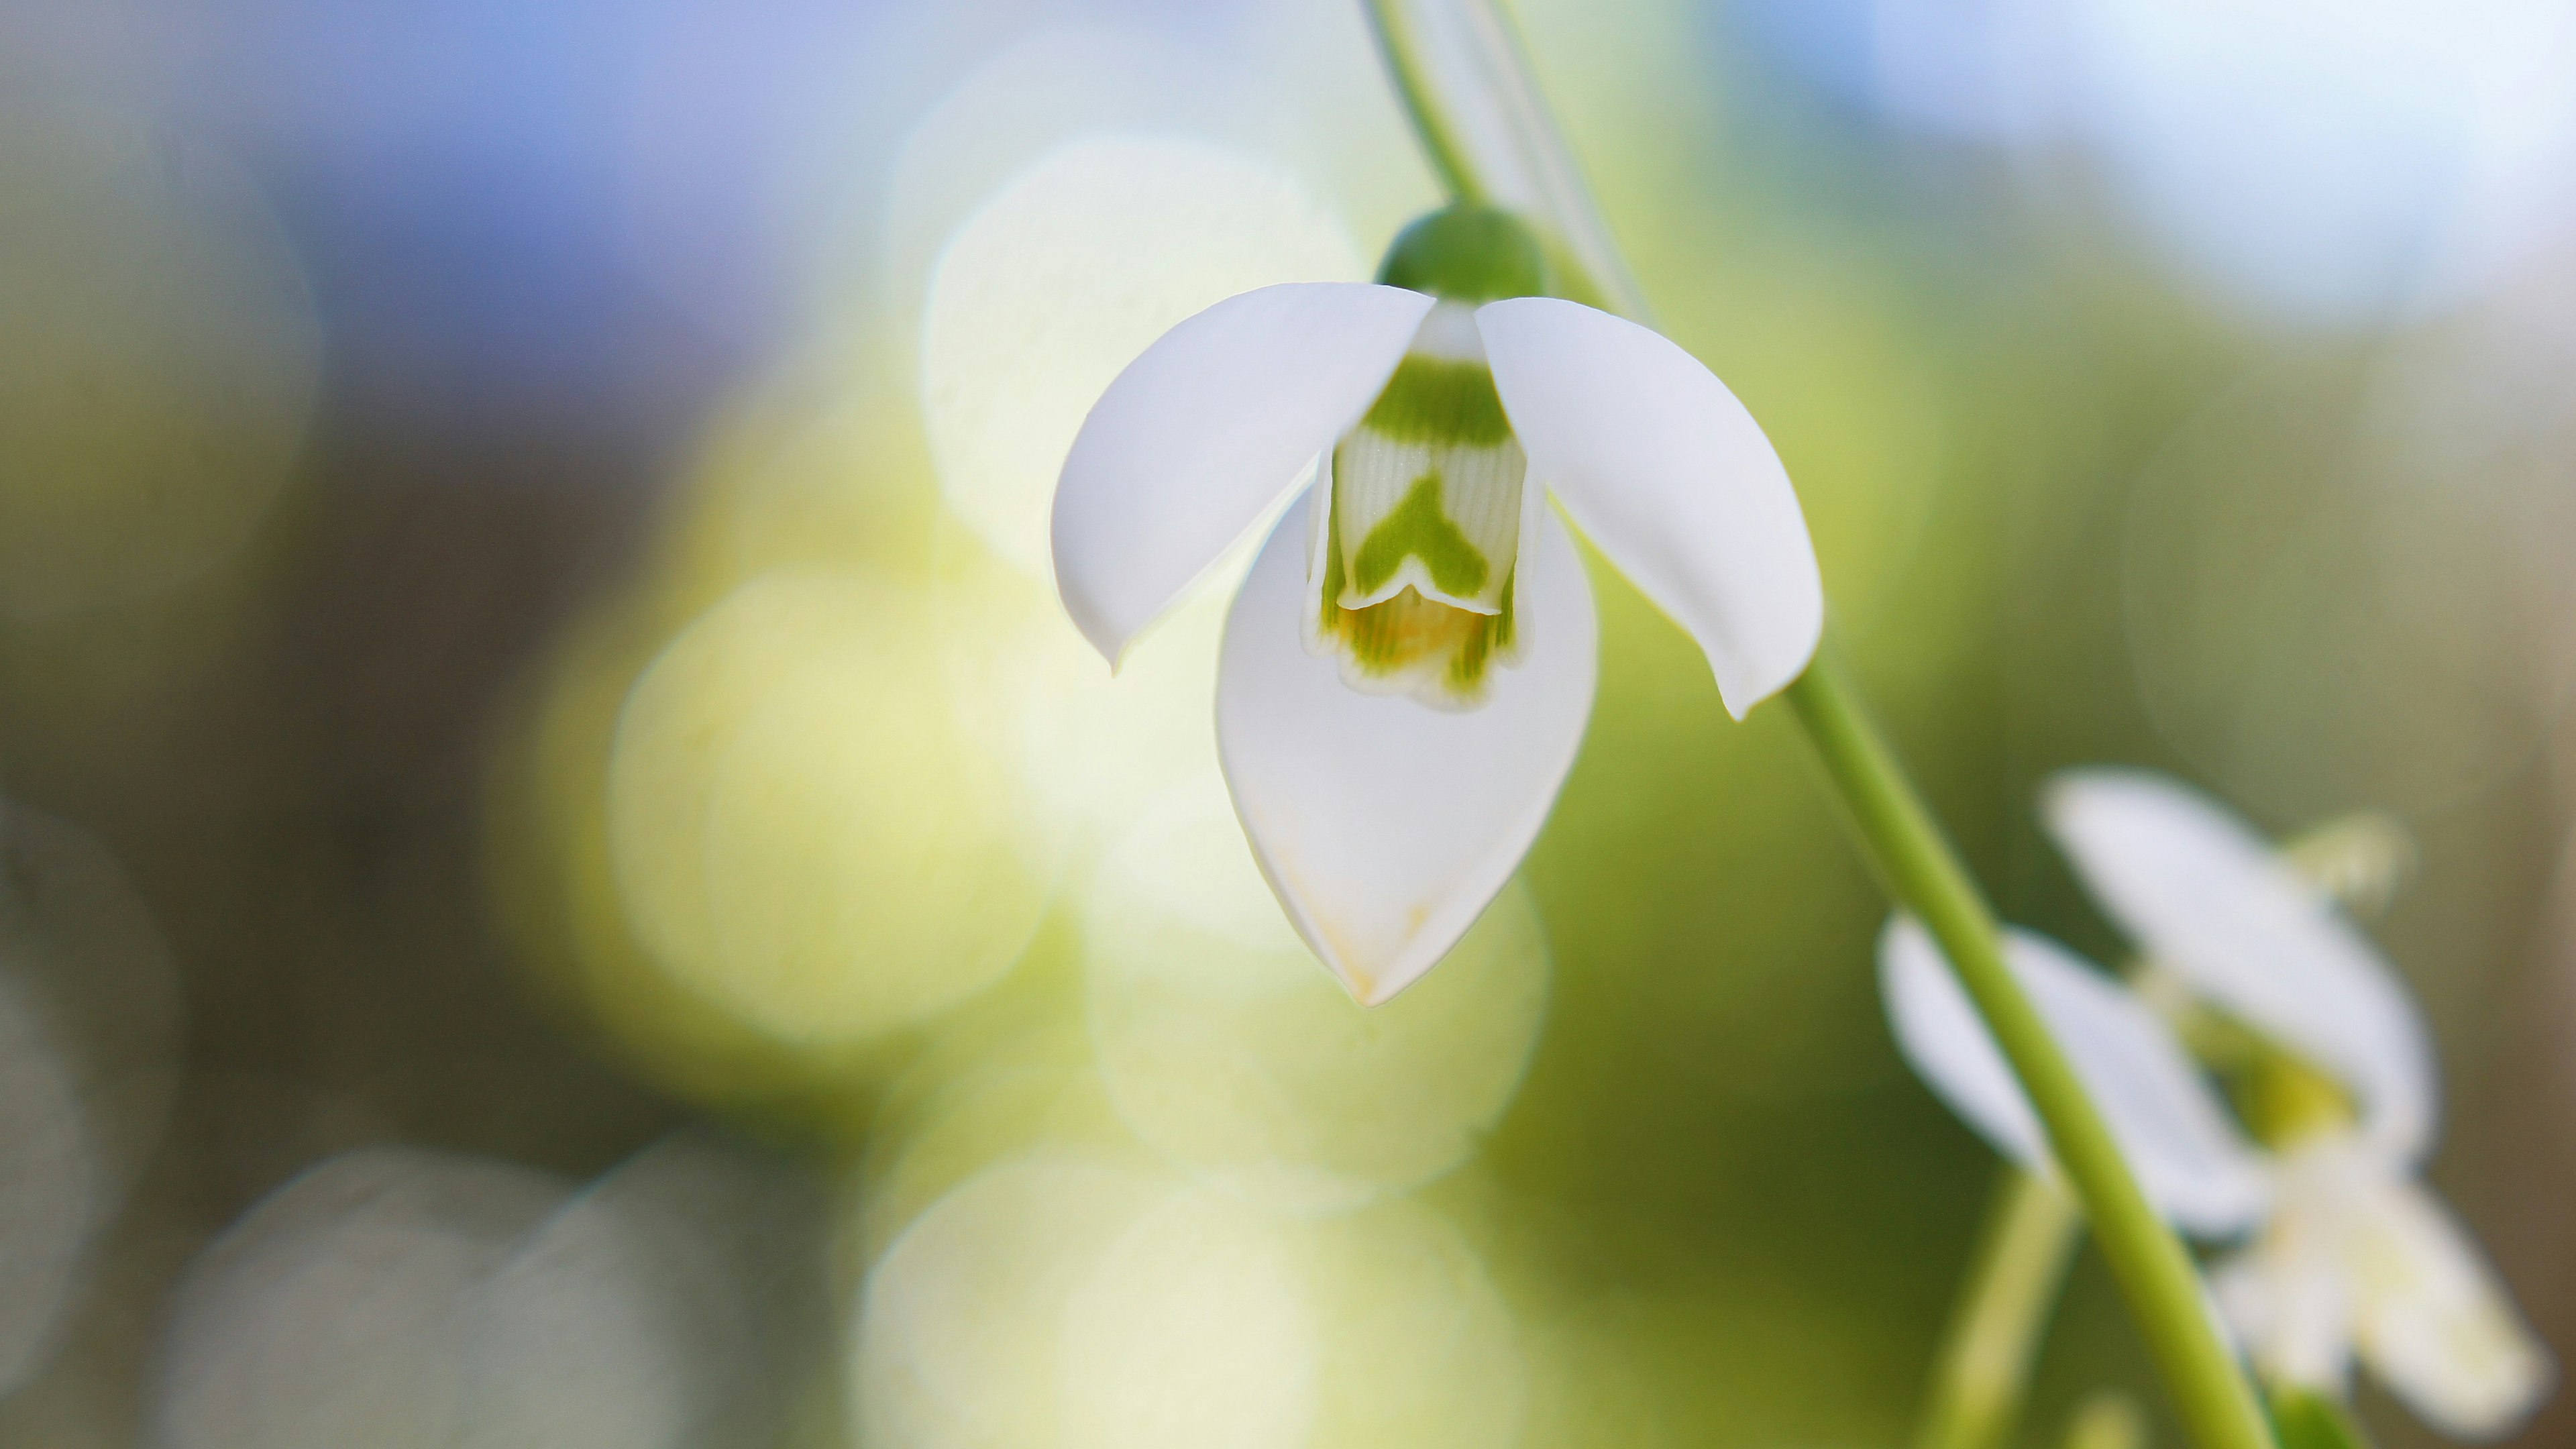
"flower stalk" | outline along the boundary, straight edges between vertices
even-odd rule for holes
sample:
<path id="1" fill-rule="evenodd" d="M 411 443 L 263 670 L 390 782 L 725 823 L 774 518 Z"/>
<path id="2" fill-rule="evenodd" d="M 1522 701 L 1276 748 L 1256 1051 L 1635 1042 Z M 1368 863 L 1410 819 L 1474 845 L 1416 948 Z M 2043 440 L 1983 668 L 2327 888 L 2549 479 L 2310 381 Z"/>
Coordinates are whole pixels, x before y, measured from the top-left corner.
<path id="1" fill-rule="evenodd" d="M 2189 1254 L 2147 1200 L 2102 1117 L 2037 1010 L 2005 964 L 1993 914 L 1830 653 L 1820 652 L 1816 663 L 1785 691 L 1847 807 L 1850 820 L 1891 894 L 1931 932 L 2003 1052 L 2046 1129 L 2054 1159 L 2063 1169 L 2187 1428 L 2203 1449 L 2266 1449 L 2272 1442 L 2261 1408 L 2206 1306 L 2201 1277 Z"/>
<path id="2" fill-rule="evenodd" d="M 1995 1449 L 2009 1440 L 2027 1394 L 2030 1372 L 2084 1225 L 2071 1200 L 2047 1179 L 2008 1162 L 1998 1170 L 1976 1251 L 1936 1359 L 1915 1449 Z M 2364 811 L 2333 819 L 2284 844 L 2283 862 L 2358 918 L 2384 911 L 2414 864 L 2414 844 L 2401 823 L 2381 812 Z M 2140 959 L 2129 962 L 2124 973 L 2208 1068 L 2225 1074 L 2244 1074 L 2263 1064 L 2262 1045 L 2244 1029 L 2201 1011 L 2178 979 Z M 2070 1446 L 2083 1437 L 2070 1430 Z"/>
<path id="3" fill-rule="evenodd" d="M 1421 52 L 1421 40 L 1413 17 L 1401 3 L 1370 3 L 1365 7 L 1375 40 L 1385 58 L 1399 100 L 1424 154 L 1446 192 L 1455 202 L 1479 206 L 1491 202 L 1478 169 L 1470 163 L 1461 138 L 1430 90 L 1429 72 Z"/>
<path id="4" fill-rule="evenodd" d="M 2272 1449 L 2263 1410 L 2208 1310 L 2197 1266 L 2146 1199 L 2105 1122 L 2033 1004 L 2004 962 L 1995 916 L 1866 711 L 1852 682 L 1827 649 L 1785 692 L 1847 808 L 1847 819 L 1890 893 L 1933 933 L 2044 1123 L 2054 1158 L 2062 1167 L 2193 1440 L 2205 1449 Z M 1435 170 L 1457 199 L 1541 208 L 1535 220 L 1569 244 L 1608 236 L 1597 215 L 1547 214 L 1547 207 L 1588 206 L 1580 186 L 1554 186 L 1526 199 L 1502 195 L 1491 179 L 1498 170 L 1545 176 L 1562 155 L 1531 155 L 1532 139 L 1557 137 L 1508 23 L 1490 0 L 1454 0 L 1468 33 L 1488 39 L 1475 74 L 1506 64 L 1518 72 L 1492 81 L 1492 95 L 1446 96 L 1421 43 L 1420 0 L 1364 0 L 1390 72 Z M 1615 248 L 1569 245 L 1556 257 L 1570 294 L 1609 298 L 1610 307 L 1637 318 L 1644 309 L 1620 275 L 1591 276 L 1580 254 L 1597 251 L 1616 267 Z M 1461 99 L 1504 114 L 1497 141 L 1524 154 L 1479 157 L 1459 120 Z"/>
<path id="5" fill-rule="evenodd" d="M 1935 1364 L 1933 1389 L 1915 1443 L 1916 1449 L 1996 1449 L 2008 1441 L 2027 1391 L 2042 1332 L 2062 1288 L 2082 1222 L 2063 1189 L 2039 1174 L 2008 1167 L 2000 1174 L 1965 1287 Z"/>

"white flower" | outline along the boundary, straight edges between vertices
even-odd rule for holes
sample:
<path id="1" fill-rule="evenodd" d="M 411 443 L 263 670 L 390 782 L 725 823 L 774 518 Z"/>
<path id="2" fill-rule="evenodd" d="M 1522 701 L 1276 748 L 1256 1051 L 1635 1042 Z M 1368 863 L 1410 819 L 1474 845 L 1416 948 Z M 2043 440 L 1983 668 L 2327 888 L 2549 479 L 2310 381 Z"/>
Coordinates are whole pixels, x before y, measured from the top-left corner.
<path id="1" fill-rule="evenodd" d="M 2135 995 L 2054 942 L 2035 933 L 2008 929 L 2004 941 L 2005 961 L 2043 1015 L 2101 1111 L 2151 1202 L 2176 1225 L 2195 1234 L 2223 1237 L 2260 1220 L 2272 1201 L 2273 1183 L 2260 1153 L 2237 1129 L 2216 1094 L 2163 1022 Z M 1879 948 L 1883 1000 L 1901 1052 L 1928 1084 L 2001 1152 L 2033 1170 L 2052 1171 L 2040 1122 L 2004 1057 L 1929 934 L 1909 916 L 1891 917 Z"/>
<path id="2" fill-rule="evenodd" d="M 2083 967 L 2041 938 L 2011 932 L 2006 955 L 2090 1089 L 2155 1204 L 2180 1228 L 2212 1239 L 2257 1230 L 2213 1275 L 2216 1300 L 2233 1329 L 2272 1383 L 2344 1397 L 2354 1352 L 2424 1419 L 2454 1436 L 2501 1434 L 2537 1403 L 2553 1376 L 2550 1362 L 2459 1225 L 2414 1179 L 2431 1143 L 2436 1115 L 2431 1052 L 2413 1005 L 2368 941 L 2266 843 L 2207 800 L 2159 778 L 2128 771 L 2078 771 L 2057 778 L 2046 796 L 2047 821 L 2094 895 L 2137 943 L 2152 972 L 2280 1045 L 2258 1057 L 2254 1115 L 2265 1146 L 2249 1144 L 2145 997 Z M 1881 942 L 1886 1005 L 1905 1056 L 1951 1106 L 2010 1158 L 2046 1171 L 2044 1142 L 2030 1108 L 1958 984 L 1920 928 L 1900 919 Z"/>
<path id="3" fill-rule="evenodd" d="M 1584 733 L 1596 676 L 1597 624 L 1579 553 L 1541 497 L 1550 491 L 1619 568 L 1698 639 L 1737 717 L 1803 671 L 1822 629 L 1822 591 L 1800 509 L 1778 458 L 1743 407 L 1705 367 L 1653 331 L 1543 292 L 1546 265 L 1530 233 L 1501 212 L 1459 207 L 1427 216 L 1396 239 L 1377 284 L 1289 283 L 1232 297 L 1174 327 L 1121 373 L 1091 412 L 1067 457 L 1053 512 L 1054 563 L 1065 606 L 1086 637 L 1113 662 L 1312 474 L 1306 517 L 1276 526 L 1236 600 L 1222 651 L 1216 715 L 1220 749 L 1237 810 L 1273 889 L 1305 940 L 1363 1003 L 1383 1002 L 1438 961 L 1507 880 L 1541 827 Z"/>
<path id="4" fill-rule="evenodd" d="M 2394 972 L 2365 938 L 2249 828 L 2197 792 L 2140 771 L 2087 770 L 2060 775 L 2046 794 L 2046 820 L 2089 888 L 2153 964 L 2181 979 L 2197 996 L 2294 1052 L 2297 1061 L 2271 1058 L 2259 1128 L 2276 1155 L 2274 1207 L 2255 1241 L 2217 1269 L 2213 1281 L 2226 1315 L 2268 1377 L 2300 1387 L 2342 1393 L 2354 1353 L 2426 1422 L 2455 1437 L 2487 1437 L 2508 1431 L 2543 1397 L 2555 1374 L 2551 1362 L 2460 1223 L 2415 1179 L 2432 1148 L 2438 1116 L 2432 1049 L 2420 1017 Z"/>

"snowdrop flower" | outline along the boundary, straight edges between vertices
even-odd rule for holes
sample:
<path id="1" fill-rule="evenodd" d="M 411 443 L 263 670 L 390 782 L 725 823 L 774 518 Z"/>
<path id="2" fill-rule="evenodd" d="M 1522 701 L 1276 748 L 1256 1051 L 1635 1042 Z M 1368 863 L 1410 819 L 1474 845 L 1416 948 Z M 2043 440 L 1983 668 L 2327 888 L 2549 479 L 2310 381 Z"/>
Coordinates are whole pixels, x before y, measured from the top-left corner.
<path id="1" fill-rule="evenodd" d="M 2147 773 L 2104 770 L 2063 774 L 2047 793 L 2046 820 L 2093 894 L 2154 965 L 2180 979 L 2193 994 L 2287 1049 L 2261 1057 L 2253 1075 L 2255 1125 L 2274 1155 L 2272 1208 L 2253 1242 L 2217 1268 L 2213 1284 L 2228 1319 L 2267 1377 L 2289 1387 L 2343 1395 L 2354 1354 L 2429 1424 L 2456 1437 L 2487 1437 L 2508 1431 L 2546 1393 L 2554 1368 L 2465 1230 L 2415 1178 L 2433 1144 L 2437 1115 L 2433 1055 L 2422 1023 L 2395 974 L 2360 933 L 2251 830 L 2204 797 Z"/>
<path id="2" fill-rule="evenodd" d="M 1644 327 L 1546 294 L 1547 263 L 1531 232 L 1503 212 L 1461 205 L 1431 214 L 1398 235 L 1374 284 L 1308 283 L 1267 287 L 1223 301 L 1174 327 L 1117 377 L 1085 421 L 1062 472 L 1051 525 L 1057 582 L 1072 620 L 1113 665 L 1145 629 L 1203 581 L 1263 518 L 1306 487 L 1306 516 L 1276 525 L 1234 603 L 1220 660 L 1216 729 L 1234 803 L 1269 883 L 1304 939 L 1362 1003 L 1381 1003 L 1437 962 L 1508 879 L 1541 826 L 1584 733 L 1596 677 L 1597 621 L 1579 555 L 1542 496 L 1551 492 L 1608 557 L 1701 643 L 1730 711 L 1739 717 L 1804 670 L 1822 629 L 1822 589 L 1798 502 L 1774 450 L 1732 393 L 1684 350 Z"/>
<path id="3" fill-rule="evenodd" d="M 2102 1113 L 2149 1199 L 2176 1227 L 2203 1236 L 2231 1236 L 2260 1220 L 2273 1203 L 2272 1175 L 2261 1154 L 2234 1125 L 2218 1095 L 2162 1020 L 2136 995 L 2045 936 L 2008 929 L 2004 942 L 2005 960 L 2043 1015 Z M 1882 998 L 1901 1052 L 1927 1084 L 2002 1154 L 2032 1170 L 2053 1174 L 2042 1126 L 2006 1060 L 1928 932 L 1912 918 L 1898 914 L 1882 934 L 1879 950 Z"/>

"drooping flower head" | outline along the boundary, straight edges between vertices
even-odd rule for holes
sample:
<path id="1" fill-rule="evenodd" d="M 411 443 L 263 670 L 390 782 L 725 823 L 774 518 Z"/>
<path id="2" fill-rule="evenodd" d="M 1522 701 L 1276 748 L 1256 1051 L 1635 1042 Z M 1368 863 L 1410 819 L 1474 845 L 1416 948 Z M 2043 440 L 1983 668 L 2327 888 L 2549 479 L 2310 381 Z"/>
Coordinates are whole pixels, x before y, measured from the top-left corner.
<path id="1" fill-rule="evenodd" d="M 1275 893 L 1307 942 L 1363 1003 L 1382 1002 L 1439 960 L 1511 875 L 1543 822 L 1583 735 L 1595 682 L 1598 626 L 1579 555 L 1545 499 L 1552 495 L 1619 568 L 1702 644 L 1728 707 L 1739 717 L 1803 670 L 1822 630 L 1822 590 L 1801 512 L 1779 459 L 1741 404 L 1689 354 L 1649 329 L 1546 293 L 1549 269 L 1535 236 L 1507 212 L 1461 205 L 1425 216 L 1397 237 L 1374 284 L 1292 283 L 1238 295 L 1185 320 L 1135 359 L 1096 404 L 1067 457 L 1052 518 L 1057 583 L 1075 625 L 1112 661 L 1310 479 L 1305 516 L 1283 518 L 1259 553 L 1230 615 L 1217 686 L 1218 743 L 1238 813 Z"/>
<path id="2" fill-rule="evenodd" d="M 1310 516 L 1308 643 L 1340 658 L 1345 684 L 1369 692 L 1406 693 L 1433 707 L 1471 708 L 1484 703 L 1490 670 L 1520 660 L 1514 606 L 1521 542 L 1537 535 L 1541 489 L 1528 486 L 1529 459 L 1505 412 L 1474 315 L 1483 302 L 1545 295 L 1547 267 L 1537 241 L 1507 214 L 1489 209 L 1455 208 L 1422 218 L 1397 237 L 1381 269 L 1380 283 L 1436 298 L 1392 374 L 1361 418 L 1321 458 Z"/>
<path id="3" fill-rule="evenodd" d="M 2320 887 L 2304 879 L 2254 831 L 2207 797 L 2145 771 L 2085 770 L 2061 774 L 2047 790 L 2046 820 L 2089 888 L 2152 964 L 2264 1042 L 2243 1076 L 2250 1121 L 2274 1157 L 2275 1205 L 2254 1241 L 2214 1271 L 2218 1299 L 2257 1363 L 2277 1384 L 2343 1396 L 2355 1356 L 2426 1422 L 2455 1437 L 2484 1438 L 2507 1432 L 2543 1398 L 2555 1374 L 2549 1358 L 2465 1228 L 2418 1179 L 2435 1142 L 2439 1118 L 2436 1061 L 2424 1022 L 2396 972 Z"/>
<path id="4" fill-rule="evenodd" d="M 2486 1437 L 2509 1430 L 2545 1394 L 2551 1364 L 2465 1230 L 2417 1179 L 2437 1126 L 2433 1055 L 2421 1019 L 2394 972 L 2320 885 L 2303 878 L 2279 852 L 2207 798 L 2143 771 L 2085 770 L 2058 776 L 2046 795 L 2046 821 L 2107 913 L 2132 936 L 2144 964 L 2138 992 L 2081 967 L 2040 938 L 2013 932 L 2006 955 L 2094 1094 L 2153 1201 L 2176 1226 L 2205 1237 L 2253 1236 L 2214 1270 L 2214 1294 L 2241 1342 L 2276 1390 L 2343 1401 L 2356 1355 L 2427 1422 L 2458 1437 Z M 1900 919 L 1883 939 L 1882 973 L 1890 1019 L 1910 1063 L 1962 1116 L 2016 1161 L 2045 1168 L 2044 1146 L 2031 1110 L 1928 936 Z M 2175 1004 L 2216 1013 L 2241 1046 L 2229 1054 L 2250 1142 L 2166 1022 Z"/>
<path id="5" fill-rule="evenodd" d="M 2104 1116 L 2150 1201 L 2175 1226 L 2203 1236 L 2231 1236 L 2259 1220 L 2271 1205 L 2274 1184 L 2260 1154 L 2231 1120 L 2223 1102 L 2164 1023 L 2135 995 L 2054 940 L 2015 928 L 2003 940 L 2005 961 L 2043 1015 Z M 2036 1171 L 2053 1172 L 2039 1118 L 1987 1028 L 1926 929 L 1900 914 L 1883 931 L 1879 949 L 1882 998 L 1900 1051 L 1928 1085 L 2005 1156 Z"/>

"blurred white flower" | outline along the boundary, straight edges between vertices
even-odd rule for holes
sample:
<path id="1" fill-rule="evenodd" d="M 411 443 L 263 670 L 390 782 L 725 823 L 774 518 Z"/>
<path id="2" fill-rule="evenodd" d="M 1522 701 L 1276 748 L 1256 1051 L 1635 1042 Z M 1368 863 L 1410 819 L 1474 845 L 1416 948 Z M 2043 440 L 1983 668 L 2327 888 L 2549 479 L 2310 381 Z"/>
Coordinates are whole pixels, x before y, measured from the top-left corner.
<path id="1" fill-rule="evenodd" d="M 2040 1010 L 2104 1115 L 2151 1202 L 2180 1229 L 2207 1236 L 2228 1236 L 2259 1221 L 2273 1201 L 2271 1174 L 2259 1151 L 2240 1134 L 2217 1095 L 2163 1021 L 2138 997 L 2042 935 L 2012 929 L 2004 940 L 2006 961 Z M 2010 1067 L 1927 931 L 1909 916 L 1893 916 L 1879 943 L 1883 1000 L 1901 1052 L 1927 1084 L 2004 1155 L 2033 1170 L 2051 1171 L 2041 1124 Z"/>
<path id="2" fill-rule="evenodd" d="M 2379 1379 L 2429 1423 L 2451 1435 L 2484 1437 L 2508 1431 L 2547 1391 L 2554 1368 L 2473 1242 L 2451 1214 L 2414 1179 L 2432 1147 L 2437 1118 L 2432 1052 L 2421 1021 L 2393 972 L 2369 942 L 2257 835 L 2208 799 L 2162 778 L 2132 771 L 2084 770 L 2061 775 L 2047 792 L 2046 819 L 2090 889 L 2146 956 L 2208 1002 L 2295 1052 L 2297 1063 L 2280 1063 L 2259 1124 L 2275 1156 L 2273 1208 L 2255 1241 L 2218 1267 L 2213 1282 L 2226 1316 L 2269 1378 L 2300 1387 L 2342 1393 L 2356 1351 Z"/>
<path id="3" fill-rule="evenodd" d="M 1229 785 L 1264 872 L 1304 939 L 1364 1004 L 1384 1001 L 1440 960 L 1509 877 L 1543 822 L 1582 737 L 1596 676 L 1596 618 L 1578 554 L 1533 484 L 1546 484 L 1618 565 L 1706 649 L 1726 704 L 1739 717 L 1803 670 L 1821 632 L 1822 590 L 1802 515 L 1780 460 L 1740 402 L 1693 357 L 1647 328 L 1543 294 L 1545 265 L 1534 238 L 1500 212 L 1456 207 L 1424 219 L 1398 237 L 1377 284 L 1309 283 L 1268 287 L 1226 300 L 1173 328 L 1117 377 L 1086 421 L 1065 463 L 1053 515 L 1054 562 L 1064 604 L 1086 637 L 1114 662 L 1312 473 L 1307 524 L 1275 527 L 1233 607 L 1220 664 L 1216 727 Z"/>
<path id="4" fill-rule="evenodd" d="M 2005 953 L 2103 1111 L 2153 1203 L 2180 1228 L 2208 1238 L 2259 1230 L 2213 1274 L 2218 1307 L 2271 1382 L 2342 1398 L 2355 1352 L 2417 1413 L 2447 1434 L 2480 1438 L 2505 1432 L 2538 1402 L 2554 1376 L 2550 1360 L 2459 1223 L 2416 1180 L 2436 1123 L 2430 1050 L 2420 1021 L 2391 970 L 2314 884 L 2244 825 L 2201 796 L 2140 771 L 2084 770 L 2059 776 L 2046 794 L 2047 821 L 2086 883 L 2159 974 L 2296 1054 L 2266 1058 L 2257 1149 L 2239 1133 L 2171 1030 L 2142 996 L 2091 971 L 2043 937 L 2010 932 Z M 2029 1104 L 1927 933 L 1900 916 L 1881 938 L 1882 991 L 1900 1047 L 1921 1076 L 1999 1151 L 2033 1170 L 2048 1170 L 2043 1137 Z"/>

